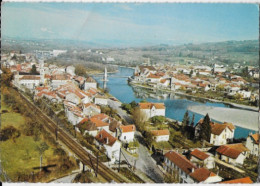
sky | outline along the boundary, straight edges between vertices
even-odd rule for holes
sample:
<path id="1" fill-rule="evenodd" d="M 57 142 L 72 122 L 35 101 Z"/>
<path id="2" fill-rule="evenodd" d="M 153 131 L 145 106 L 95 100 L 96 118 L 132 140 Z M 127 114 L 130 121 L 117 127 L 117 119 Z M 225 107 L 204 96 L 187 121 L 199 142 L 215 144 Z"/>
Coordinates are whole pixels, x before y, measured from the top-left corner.
<path id="1" fill-rule="evenodd" d="M 72 3 L 22 3 L 6 2 L 1 6 L 2 18 L 1 26 L 2 30 L 2 38 L 8 37 L 26 39 L 60 39 L 82 41 L 117 46 L 144 46 L 160 44 L 167 44 L 172 45 L 188 43 L 195 43 L 214 42 L 232 40 L 254 40 L 258 39 L 259 27 L 259 10 L 257 4 L 216 4 L 154 3 Z"/>

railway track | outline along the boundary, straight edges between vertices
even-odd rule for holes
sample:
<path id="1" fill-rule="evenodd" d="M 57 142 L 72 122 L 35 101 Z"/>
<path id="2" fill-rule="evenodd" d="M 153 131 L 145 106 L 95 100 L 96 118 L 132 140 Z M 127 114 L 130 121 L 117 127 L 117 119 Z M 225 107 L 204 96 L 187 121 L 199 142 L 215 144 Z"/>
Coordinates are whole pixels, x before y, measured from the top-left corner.
<path id="1" fill-rule="evenodd" d="M 28 107 L 31 108 L 34 113 L 44 121 L 43 124 L 49 131 L 55 134 L 57 129 L 59 129 L 58 135 L 58 139 L 68 147 L 71 151 L 75 153 L 75 154 L 83 163 L 83 164 L 87 165 L 91 167 L 95 167 L 96 169 L 97 163 L 97 158 L 95 157 L 84 149 L 78 142 L 74 140 L 72 136 L 63 130 L 59 128 L 59 126 L 45 114 L 36 106 L 30 101 L 21 93 L 18 90 L 18 92 L 23 100 L 26 101 Z M 109 182 L 113 182 L 112 181 L 120 183 L 126 183 L 126 180 L 122 178 L 119 174 L 117 174 L 112 170 L 107 167 L 107 166 L 100 162 L 99 164 L 98 162 L 98 174 L 102 177 Z"/>

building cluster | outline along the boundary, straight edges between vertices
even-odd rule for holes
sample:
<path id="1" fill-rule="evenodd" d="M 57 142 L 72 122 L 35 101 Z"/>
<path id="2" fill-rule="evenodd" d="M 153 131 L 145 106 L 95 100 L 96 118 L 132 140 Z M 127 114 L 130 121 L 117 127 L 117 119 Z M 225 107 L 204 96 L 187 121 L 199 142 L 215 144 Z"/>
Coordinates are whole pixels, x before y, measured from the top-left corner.
<path id="1" fill-rule="evenodd" d="M 118 159 L 121 145 L 125 143 L 129 143 L 134 141 L 134 135 L 136 130 L 135 125 L 129 125 L 125 126 L 119 121 L 101 112 L 101 106 L 107 106 L 109 99 L 107 95 L 97 88 L 97 82 L 91 77 L 84 77 L 75 75 L 75 67 L 71 65 L 66 67 L 53 65 L 54 64 L 45 64 L 43 60 L 32 57 L 32 60 L 26 60 L 18 63 L 16 59 L 9 61 L 7 56 L 2 63 L 6 68 L 10 68 L 14 75 L 13 84 L 18 88 L 25 91 L 29 91 L 34 95 L 34 99 L 37 100 L 44 98 L 49 100 L 50 102 L 59 104 L 63 106 L 65 115 L 68 121 L 75 126 L 75 129 L 85 134 L 87 133 L 95 138 L 95 142 L 96 144 L 105 148 L 107 156 L 111 159 L 111 163 Z M 32 73 L 33 65 L 36 69 L 36 72 Z M 12 54 L 7 55 L 5 56 L 13 55 Z M 15 54 L 18 56 L 21 54 Z"/>
<path id="2" fill-rule="evenodd" d="M 183 90 L 190 90 L 195 93 L 197 90 L 212 91 L 220 91 L 224 93 L 228 96 L 234 96 L 238 94 L 244 99 L 248 99 L 252 101 L 259 100 L 259 92 L 252 92 L 244 88 L 245 86 L 250 84 L 244 79 L 240 76 L 228 72 L 224 66 L 215 64 L 213 67 L 205 66 L 185 66 L 181 65 L 177 66 L 164 65 L 158 66 L 136 66 L 134 74 L 130 79 L 131 82 L 146 85 L 152 88 L 163 89 L 174 91 Z M 254 77 L 259 77 L 259 71 L 256 69 L 252 69 L 248 72 Z M 258 72 L 258 76 L 256 75 Z"/>

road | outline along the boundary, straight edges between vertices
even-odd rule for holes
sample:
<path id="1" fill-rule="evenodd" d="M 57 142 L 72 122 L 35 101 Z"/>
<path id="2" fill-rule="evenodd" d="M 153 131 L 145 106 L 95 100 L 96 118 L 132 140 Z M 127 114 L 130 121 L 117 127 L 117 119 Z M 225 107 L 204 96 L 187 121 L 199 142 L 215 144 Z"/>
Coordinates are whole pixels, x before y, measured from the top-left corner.
<path id="1" fill-rule="evenodd" d="M 121 102 L 117 101 L 114 101 L 109 99 L 108 101 L 108 105 L 112 108 L 116 110 L 117 110 L 118 114 L 122 117 L 121 118 L 125 119 L 126 122 L 130 124 L 133 124 L 134 122 L 134 121 L 126 112 L 126 111 L 121 108 Z"/>
<path id="2" fill-rule="evenodd" d="M 136 160 L 136 168 L 142 171 L 157 183 L 163 183 L 163 174 L 157 166 L 155 160 L 154 161 L 144 144 L 144 142 L 143 137 L 140 132 L 136 132 L 135 138 L 137 139 L 140 145 L 137 152 L 139 155 L 138 159 L 134 158 L 133 156 L 129 155 L 126 153 L 124 153 L 131 165 L 134 165 L 134 161 Z M 132 124 L 135 122 L 134 121 L 126 112 L 126 111 L 121 108 L 121 102 L 117 101 L 109 100 L 108 102 L 109 106 L 116 110 L 117 110 L 118 114 L 128 122 L 126 123 Z M 124 158 L 123 155 L 122 158 Z"/>
<path id="3" fill-rule="evenodd" d="M 155 161 L 151 156 L 146 147 L 144 144 L 144 141 L 142 135 L 139 133 L 141 132 L 136 132 L 135 138 L 138 140 L 140 145 L 137 152 L 139 156 L 140 157 L 136 158 L 123 151 L 124 154 L 129 163 L 133 166 L 134 164 L 136 165 L 136 169 L 138 169 L 143 172 L 155 182 L 158 183 L 163 183 L 163 174 L 159 168 L 157 166 Z M 123 160 L 125 159 L 124 156 L 121 156 Z M 135 161 L 136 159 L 136 164 L 134 163 Z"/>

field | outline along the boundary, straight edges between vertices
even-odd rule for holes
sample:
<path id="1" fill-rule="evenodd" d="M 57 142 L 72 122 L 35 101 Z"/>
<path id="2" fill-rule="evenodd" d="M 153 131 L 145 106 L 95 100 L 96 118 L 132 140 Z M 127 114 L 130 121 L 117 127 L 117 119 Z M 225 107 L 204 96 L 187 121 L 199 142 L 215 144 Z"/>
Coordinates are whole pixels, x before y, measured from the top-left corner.
<path id="1" fill-rule="evenodd" d="M 14 140 L 10 139 L 5 141 L 1 141 L 0 145 L 1 157 L 1 165 L 7 176 L 11 181 L 20 181 L 25 178 L 18 178 L 22 175 L 28 178 L 28 175 L 36 174 L 38 177 L 39 173 L 43 175 L 44 175 L 29 181 L 41 181 L 45 182 L 57 177 L 63 176 L 65 172 L 68 173 L 69 170 L 65 171 L 61 171 L 57 168 L 61 165 L 61 158 L 59 155 L 55 155 L 54 151 L 57 147 L 44 140 L 43 133 L 37 141 L 33 136 L 27 136 L 21 132 L 20 136 Z M 20 131 L 25 127 L 25 117 L 19 113 L 16 113 L 6 106 L 2 100 L 1 104 L 1 129 L 5 128 L 9 126 L 13 126 Z M 49 168 L 43 170 L 41 173 L 39 168 L 40 166 L 40 154 L 36 147 L 45 141 L 49 148 L 43 153 L 42 166 L 49 166 Z M 3 175 L 1 175 L 1 180 L 6 181 Z M 4 109 L 6 113 L 2 113 Z M 72 167 L 75 169 L 75 166 Z"/>

